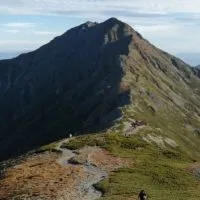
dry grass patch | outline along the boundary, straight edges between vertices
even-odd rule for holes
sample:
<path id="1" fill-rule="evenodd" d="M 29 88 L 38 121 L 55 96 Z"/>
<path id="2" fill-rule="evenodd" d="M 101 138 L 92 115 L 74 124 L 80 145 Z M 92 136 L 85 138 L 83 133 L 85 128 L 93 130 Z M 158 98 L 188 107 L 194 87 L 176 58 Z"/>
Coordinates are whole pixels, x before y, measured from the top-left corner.
<path id="1" fill-rule="evenodd" d="M 71 192 L 76 184 L 77 179 L 74 178 L 73 173 L 81 180 L 83 174 L 81 166 L 75 166 L 71 167 L 69 166 L 63 167 L 59 165 L 56 161 L 58 156 L 52 153 L 46 153 L 44 154 L 38 155 L 30 157 L 18 165 L 10 168 L 5 172 L 4 177 L 0 182 L 0 195 L 1 199 L 5 199 L 7 200 L 15 198 L 18 199 L 22 199 L 22 197 L 36 197 L 44 199 L 56 199 L 64 194 L 61 193 L 69 193 L 69 197 Z"/>

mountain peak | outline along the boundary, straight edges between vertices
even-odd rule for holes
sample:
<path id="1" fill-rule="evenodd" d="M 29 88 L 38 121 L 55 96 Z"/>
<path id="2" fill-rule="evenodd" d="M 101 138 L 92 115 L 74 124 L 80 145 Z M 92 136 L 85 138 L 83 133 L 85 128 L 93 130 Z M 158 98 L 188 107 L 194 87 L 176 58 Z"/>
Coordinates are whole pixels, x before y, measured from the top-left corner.
<path id="1" fill-rule="evenodd" d="M 132 27 L 124 22 L 121 21 L 116 18 L 112 17 L 113 18 L 110 18 L 104 22 L 102 24 L 110 28 L 116 27 L 120 27 L 119 28 L 124 30 L 125 35 L 129 35 L 134 33 L 132 32 L 135 32 Z"/>
<path id="2" fill-rule="evenodd" d="M 13 155 L 13 149 L 11 147 L 20 145 L 21 151 L 25 151 L 41 144 L 61 138 L 66 136 L 66 127 L 72 132 L 88 133 L 95 130 L 110 127 L 121 115 L 121 107 L 128 105 L 135 107 L 144 94 L 144 105 L 148 105 L 147 110 L 149 110 L 154 114 L 158 110 L 165 109 L 165 104 L 173 102 L 178 107 L 184 107 L 185 103 L 185 96 L 178 98 L 175 93 L 180 92 L 179 88 L 190 88 L 189 82 L 192 75 L 191 69 L 182 62 L 163 52 L 152 45 L 144 39 L 129 25 L 115 18 L 110 18 L 104 22 L 98 23 L 89 21 L 81 25 L 70 30 L 33 52 L 19 56 L 18 58 L 5 61 L 0 61 L 0 107 L 1 111 L 0 118 L 0 125 L 1 129 L 0 140 L 0 159 Z M 170 94 L 164 99 L 165 94 Z M 27 141 L 22 145 L 22 141 Z M 37 113 L 40 113 L 39 118 Z"/>
<path id="3" fill-rule="evenodd" d="M 59 37 L 58 40 L 54 40 L 53 43 L 61 48 L 62 46 L 65 50 L 66 48 L 65 43 L 69 43 L 72 44 L 81 42 L 83 44 L 75 44 L 78 45 L 83 45 L 84 42 L 92 42 L 94 47 L 96 45 L 101 45 L 108 44 L 108 43 L 120 40 L 128 36 L 129 37 L 129 41 L 131 41 L 132 36 L 137 35 L 137 32 L 133 30 L 133 28 L 127 24 L 121 21 L 116 18 L 111 18 L 101 23 L 94 22 L 88 21 L 80 25 L 69 30 Z M 124 40 L 121 42 L 124 43 Z M 65 41 L 68 40 L 70 41 Z"/>
<path id="4" fill-rule="evenodd" d="M 200 195 L 195 175 L 199 176 L 200 138 L 200 70 L 194 69 L 175 57 L 164 52 L 153 45 L 145 39 L 129 25 L 115 18 L 111 18 L 99 24 L 89 21 L 68 31 L 35 51 L 25 54 L 13 59 L 0 61 L 0 161 L 22 154 L 26 154 L 16 159 L 0 162 L 0 199 L 53 199 L 72 199 L 92 199 L 99 198 L 101 193 L 97 193 L 92 183 L 97 183 L 106 177 L 105 184 L 100 184 L 98 188 L 105 191 L 108 198 L 112 198 L 114 193 L 117 199 L 134 197 L 140 183 L 144 182 L 143 187 L 149 189 L 148 193 L 161 200 L 164 194 L 169 200 L 176 196 L 197 199 Z M 119 178 L 124 176 L 126 180 L 121 187 Z M 132 193 L 125 194 L 130 184 L 133 189 Z M 106 184 L 112 171 L 111 185 Z M 139 184 L 135 184 L 135 177 L 140 177 Z M 171 186 L 175 187 L 179 191 L 172 190 Z M 75 137 L 82 134 L 87 134 L 82 137 Z M 128 168 L 124 170 L 116 170 L 119 168 Z M 135 172 L 130 177 L 129 172 Z M 162 192 L 156 192 L 159 187 Z M 42 180 L 45 172 L 45 181 Z M 82 192 L 76 191 L 79 187 Z M 155 180 L 153 185 L 151 180 Z"/>
<path id="5" fill-rule="evenodd" d="M 99 28 L 101 28 L 102 32 L 106 38 L 105 43 L 107 43 L 119 40 L 127 36 L 133 36 L 135 32 L 131 26 L 121 21 L 116 18 L 109 18 L 109 19 L 105 21 L 100 24 Z"/>
<path id="6" fill-rule="evenodd" d="M 95 22 L 88 21 L 81 26 L 85 28 L 90 28 L 95 26 L 99 23 Z"/>
<path id="7" fill-rule="evenodd" d="M 109 22 L 120 23 L 124 23 L 118 19 L 114 17 L 112 17 L 108 19 L 104 22 Z"/>

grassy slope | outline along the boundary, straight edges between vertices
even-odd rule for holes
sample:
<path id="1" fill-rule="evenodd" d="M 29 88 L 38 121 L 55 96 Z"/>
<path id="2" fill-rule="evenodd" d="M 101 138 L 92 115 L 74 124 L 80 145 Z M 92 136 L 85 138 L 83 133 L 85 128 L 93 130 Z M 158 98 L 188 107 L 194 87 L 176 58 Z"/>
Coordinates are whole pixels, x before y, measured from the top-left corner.
<path id="1" fill-rule="evenodd" d="M 121 121 L 105 133 L 101 133 L 82 136 L 77 137 L 64 146 L 71 149 L 77 149 L 87 145 L 96 145 L 107 149 L 113 154 L 117 156 L 130 158 L 134 161 L 134 165 L 114 171 L 108 178 L 95 186 L 104 192 L 103 200 L 125 200 L 137 195 L 141 189 L 146 190 L 152 200 L 195 200 L 200 199 L 200 184 L 196 177 L 188 170 L 189 166 L 200 160 L 200 135 L 195 134 L 195 129 L 200 129 L 200 89 L 199 91 L 200 82 L 183 63 L 177 61 L 176 67 L 171 64 L 171 57 L 165 55 L 154 49 L 150 49 L 145 55 L 157 58 L 153 62 L 158 64 L 153 64 L 144 60 L 136 49 L 132 49 L 133 56 L 125 61 L 125 75 L 122 82 L 129 86 L 131 93 L 131 104 L 122 108 L 123 117 Z M 145 120 L 149 126 L 132 136 L 126 137 L 122 135 L 124 122 L 129 122 L 134 119 Z M 176 147 L 167 146 L 163 149 L 154 143 L 149 144 L 142 139 L 149 135 L 169 138 L 175 141 L 180 146 Z M 146 46 L 141 44 L 140 48 Z M 160 70 L 159 66 L 165 70 Z"/>
<path id="2" fill-rule="evenodd" d="M 194 96 L 195 92 L 199 94 L 199 81 L 193 77 L 190 79 L 188 78 L 186 83 L 182 80 L 176 78 L 173 73 L 166 76 L 156 70 L 151 65 L 151 71 L 147 68 L 142 67 L 138 69 L 140 75 L 139 81 L 135 81 L 136 79 L 135 74 L 128 71 L 123 81 L 127 83 L 131 89 L 131 95 L 132 103 L 122 108 L 123 117 L 119 123 L 105 133 L 101 133 L 82 136 L 79 136 L 66 145 L 67 148 L 76 149 L 83 147 L 85 145 L 96 145 L 107 149 L 113 154 L 117 156 L 129 158 L 134 161 L 134 165 L 124 168 L 119 169 L 111 173 L 109 177 L 95 186 L 104 192 L 103 200 L 124 200 L 134 198 L 142 188 L 149 194 L 151 200 L 195 200 L 200 199 L 200 184 L 196 177 L 188 170 L 189 166 L 200 160 L 200 136 L 194 133 L 194 129 L 200 129 L 199 117 L 199 96 Z M 145 120 L 148 125 L 145 129 L 140 130 L 137 134 L 127 137 L 122 135 L 124 122 L 128 122 L 133 119 Z M 167 146 L 163 149 L 154 143 L 148 144 L 143 138 L 149 135 L 166 137 L 175 141 L 180 146 L 176 147 Z"/>
<path id="3" fill-rule="evenodd" d="M 121 122 L 113 128 L 107 131 L 109 133 L 103 134 L 81 136 L 70 142 L 67 147 L 73 149 L 79 148 L 85 145 L 95 145 L 103 147 L 107 149 L 116 156 L 127 157 L 134 160 L 134 165 L 127 168 L 120 169 L 111 173 L 110 177 L 95 186 L 104 192 L 103 200 L 113 200 L 128 199 L 137 195 L 141 189 L 147 190 L 151 200 L 195 200 L 200 199 L 200 184 L 196 177 L 188 170 L 189 166 L 200 160 L 200 136 L 194 133 L 194 128 L 200 128 L 200 125 L 198 117 L 199 113 L 199 96 L 194 96 L 194 89 L 199 87 L 199 81 L 194 78 L 188 80 L 186 85 L 173 77 L 167 78 L 171 76 L 165 76 L 157 73 L 156 79 L 153 81 L 154 75 L 153 67 L 151 72 L 142 68 L 143 71 L 140 72 L 140 81 L 136 84 L 134 74 L 132 74 L 124 80 L 131 85 L 132 91 L 132 104 L 122 108 L 123 116 Z M 123 123 L 133 119 L 142 119 L 149 123 L 147 127 L 136 134 L 132 136 L 126 137 L 121 134 L 123 131 Z M 172 147 L 166 145 L 166 148 L 162 148 L 153 143 L 149 144 L 142 139 L 149 134 L 151 135 L 165 137 L 172 139 L 180 146 Z M 146 92 L 142 95 L 140 91 L 145 88 L 145 91 L 154 94 L 155 98 L 151 99 Z M 188 89 L 188 85 L 192 86 L 193 90 Z M 163 102 L 160 105 L 159 101 Z"/>
<path id="4" fill-rule="evenodd" d="M 122 168 L 111 173 L 108 179 L 104 180 L 95 186 L 104 192 L 104 196 L 101 198 L 107 200 L 114 199 L 118 200 L 121 199 L 128 199 L 128 198 L 136 195 L 140 189 L 145 189 L 148 193 L 151 199 L 158 200 L 162 199 L 170 200 L 168 199 L 177 200 L 185 199 L 192 200 L 196 200 L 200 198 L 199 183 L 195 176 L 188 171 L 187 167 L 194 162 L 194 158 L 191 158 L 185 154 L 180 148 L 169 148 L 163 149 L 153 144 L 149 144 L 144 141 L 141 136 L 147 134 L 146 130 L 142 130 L 141 133 L 134 136 L 126 137 L 114 131 L 106 134 L 100 134 L 85 136 L 81 136 L 73 140 L 65 146 L 68 148 L 74 149 L 79 148 L 85 145 L 97 145 L 105 148 L 113 154 L 117 156 L 129 158 L 134 160 L 134 165 L 130 166 L 127 168 Z"/>
<path id="5" fill-rule="evenodd" d="M 77 149 L 86 145 L 99 146 L 107 149 L 113 154 L 117 156 L 129 158 L 133 160 L 135 164 L 125 168 L 119 169 L 111 173 L 108 179 L 104 180 L 95 186 L 102 191 L 105 195 L 100 199 L 105 200 L 127 200 L 135 197 L 142 188 L 149 194 L 151 200 L 195 200 L 200 199 L 200 184 L 196 177 L 188 170 L 189 166 L 200 160 L 200 151 L 199 147 L 200 141 L 200 136 L 195 134 L 193 129 L 188 129 L 187 126 L 195 128 L 200 128 L 199 122 L 196 116 L 193 115 L 196 101 L 191 105 L 192 109 L 187 109 L 180 107 L 173 102 L 169 103 L 167 96 L 164 95 L 165 91 L 157 90 L 154 85 L 149 84 L 145 86 L 144 81 L 144 87 L 155 93 L 166 105 L 162 108 L 158 108 L 154 101 L 152 101 L 145 95 L 142 99 L 136 87 L 134 98 L 135 103 L 122 108 L 123 116 L 121 121 L 105 133 L 101 133 L 82 136 L 78 136 L 65 145 L 69 149 Z M 149 123 L 147 127 L 136 134 L 128 137 L 123 136 L 123 122 L 132 120 L 130 119 L 142 119 Z M 166 146 L 166 148 L 162 148 L 153 143 L 149 144 L 142 139 L 149 134 L 156 136 L 168 137 L 176 141 L 179 146 L 177 147 Z M 189 97 L 188 91 L 173 85 L 173 89 L 177 94 L 179 89 L 186 93 L 185 96 Z"/>
<path id="6" fill-rule="evenodd" d="M 67 147 L 73 149 L 79 148 L 85 145 L 95 145 L 103 147 L 107 149 L 113 154 L 117 156 L 126 157 L 133 159 L 135 164 L 128 168 L 120 169 L 112 173 L 109 178 L 103 181 L 96 186 L 104 192 L 104 197 L 101 198 L 106 200 L 115 199 L 125 199 L 136 195 L 140 189 L 145 189 L 148 193 L 151 199 L 158 200 L 162 199 L 163 200 L 196 200 L 200 198 L 200 184 L 193 174 L 192 174 L 186 169 L 195 161 L 200 159 L 200 150 L 198 147 L 200 143 L 200 137 L 194 134 L 193 130 L 190 130 L 185 127 L 186 124 L 199 129 L 199 123 L 195 116 L 192 116 L 192 111 L 185 110 L 175 105 L 169 105 L 166 99 L 157 90 L 157 95 L 164 101 L 166 100 L 165 108 L 161 109 L 157 109 L 155 104 L 145 96 L 142 98 L 138 95 L 134 96 L 136 107 L 132 104 L 123 108 L 123 117 L 121 121 L 128 121 L 131 119 L 143 119 L 148 122 L 148 126 L 135 135 L 126 137 L 121 134 L 123 131 L 123 123 L 121 122 L 113 128 L 107 131 L 110 133 L 82 136 L 79 137 L 67 144 Z M 176 141 L 180 146 L 175 148 L 168 146 L 166 148 L 162 148 L 153 143 L 151 144 L 146 143 L 142 138 L 148 135 L 148 134 L 170 138 Z M 149 88 L 149 90 L 156 92 L 154 85 L 149 84 L 144 88 Z M 155 107 L 156 111 L 152 110 L 150 106 Z M 177 92 L 176 85 L 173 89 Z"/>

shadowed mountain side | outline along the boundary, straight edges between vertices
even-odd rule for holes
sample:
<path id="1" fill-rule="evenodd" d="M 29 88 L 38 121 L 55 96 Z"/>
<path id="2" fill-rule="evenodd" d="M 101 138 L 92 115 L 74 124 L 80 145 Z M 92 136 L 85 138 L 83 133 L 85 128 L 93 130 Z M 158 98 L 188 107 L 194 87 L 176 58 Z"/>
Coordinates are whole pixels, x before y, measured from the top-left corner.
<path id="1" fill-rule="evenodd" d="M 200 65 L 197 66 L 192 68 L 193 71 L 195 75 L 199 77 L 200 79 Z"/>
<path id="2" fill-rule="evenodd" d="M 176 57 L 162 51 L 151 44 L 128 25 L 114 18 L 112 18 L 100 24 L 88 22 L 72 29 L 35 51 L 30 53 L 21 55 L 14 59 L 0 61 L 0 136 L 0 159 L 5 159 L 35 148 L 47 143 L 66 137 L 71 133 L 83 134 L 103 131 L 113 125 L 116 120 L 122 117 L 120 123 L 136 119 L 143 119 L 152 127 L 161 127 L 165 133 L 170 129 L 172 135 L 180 140 L 183 145 L 200 153 L 198 149 L 199 145 L 199 136 L 193 133 L 199 129 L 200 109 L 200 80 L 188 65 Z M 180 132 L 182 128 L 185 136 Z"/>
<path id="3" fill-rule="evenodd" d="M 86 132 L 101 130 L 110 126 L 114 120 L 120 117 L 120 111 L 118 107 L 129 103 L 129 88 L 121 88 L 123 73 L 123 62 L 129 51 L 129 45 L 133 37 L 127 32 L 125 24 L 115 19 L 111 19 L 101 24 L 97 24 L 89 22 L 73 29 L 61 36 L 56 38 L 48 44 L 33 52 L 21 55 L 15 59 L 10 60 L 0 61 L 1 73 L 0 77 L 1 83 L 1 90 L 0 94 L 1 98 L 0 106 L 2 113 L 0 116 L 1 132 L 0 152 L 1 160 L 55 140 L 68 136 L 69 132 L 72 133 L 78 132 L 82 134 Z"/>

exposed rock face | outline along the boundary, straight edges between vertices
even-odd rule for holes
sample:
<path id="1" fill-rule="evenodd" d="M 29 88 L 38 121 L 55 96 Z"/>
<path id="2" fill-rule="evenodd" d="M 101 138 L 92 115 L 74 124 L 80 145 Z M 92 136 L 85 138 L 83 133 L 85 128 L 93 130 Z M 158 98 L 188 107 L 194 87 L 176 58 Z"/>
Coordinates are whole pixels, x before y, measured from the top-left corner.
<path id="1" fill-rule="evenodd" d="M 1 159 L 5 158 L 40 145 L 68 135 L 68 131 L 83 133 L 108 127 L 121 115 L 120 107 L 130 104 L 136 105 L 138 98 L 142 98 L 152 112 L 156 112 L 160 109 L 166 109 L 167 105 L 176 107 L 177 111 L 188 111 L 184 106 L 190 103 L 190 97 L 195 96 L 195 103 L 192 104 L 195 108 L 195 114 L 199 115 L 198 101 L 196 106 L 196 99 L 199 99 L 200 81 L 194 75 L 190 67 L 178 59 L 158 49 L 152 45 L 128 25 L 114 18 L 99 24 L 91 22 L 87 22 L 68 31 L 37 50 L 20 56 L 14 59 L 0 61 L 0 124 L 1 128 L 0 133 L 0 145 Z M 155 87 L 154 91 L 150 91 L 149 86 Z M 195 82 L 195 87 L 191 88 Z M 187 98 L 184 97 L 187 92 Z"/>

